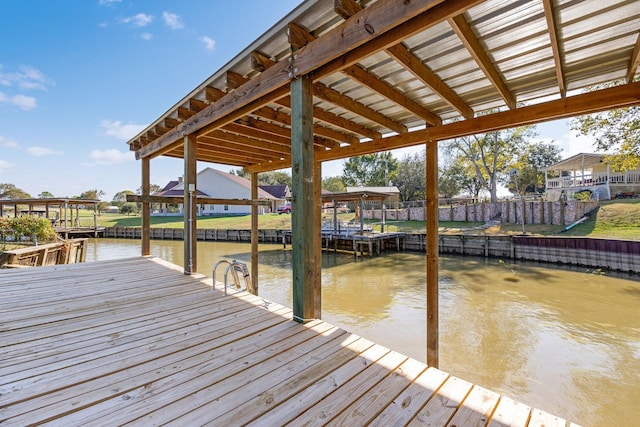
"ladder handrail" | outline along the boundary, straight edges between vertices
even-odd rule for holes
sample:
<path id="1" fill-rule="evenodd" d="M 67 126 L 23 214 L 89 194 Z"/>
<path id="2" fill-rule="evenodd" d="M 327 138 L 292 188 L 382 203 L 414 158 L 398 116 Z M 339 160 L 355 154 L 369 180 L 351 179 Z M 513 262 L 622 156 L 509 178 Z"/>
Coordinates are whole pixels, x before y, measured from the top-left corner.
<path id="1" fill-rule="evenodd" d="M 229 271 L 231 270 L 234 280 L 234 284 L 236 289 L 240 290 L 241 288 L 240 280 L 238 276 L 238 272 L 242 272 L 245 282 L 246 290 L 252 291 L 252 284 L 250 274 L 246 264 L 245 263 L 241 263 L 235 260 L 229 261 L 225 259 L 219 261 L 214 265 L 212 273 L 212 290 L 215 289 L 216 283 L 215 275 L 217 267 L 221 264 L 224 263 L 228 264 L 224 274 L 224 292 L 227 296 L 227 287 L 228 281 L 227 279 Z"/>

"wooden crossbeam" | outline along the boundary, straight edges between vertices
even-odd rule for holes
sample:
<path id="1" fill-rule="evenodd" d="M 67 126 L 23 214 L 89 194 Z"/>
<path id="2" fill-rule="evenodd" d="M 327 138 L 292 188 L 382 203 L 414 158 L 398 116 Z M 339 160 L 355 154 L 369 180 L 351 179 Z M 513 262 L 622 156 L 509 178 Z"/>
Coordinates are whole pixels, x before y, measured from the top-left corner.
<path id="1" fill-rule="evenodd" d="M 640 34 L 639 34 L 634 47 L 626 77 L 627 83 L 633 82 L 636 73 L 640 64 Z"/>
<path id="2" fill-rule="evenodd" d="M 470 26 L 463 14 L 447 20 L 484 73 L 494 86 L 510 109 L 516 109 L 516 99 L 510 91 L 500 73 L 491 60 Z"/>
<path id="3" fill-rule="evenodd" d="M 487 115 L 404 134 L 367 142 L 354 146 L 347 146 L 337 149 L 316 154 L 316 161 L 329 161 L 382 151 L 413 146 L 424 143 L 429 140 L 444 140 L 540 123 L 547 121 L 567 118 L 614 109 L 640 105 L 640 81 L 624 85 L 581 94 L 533 105 Z M 247 172 L 275 170 L 283 168 L 288 166 L 275 162 L 259 165 L 252 165 L 246 168 Z"/>
<path id="4" fill-rule="evenodd" d="M 246 205 L 250 206 L 255 205 L 264 205 L 268 206 L 272 203 L 268 200 L 234 199 L 214 198 L 197 196 L 194 201 L 198 204 L 234 205 Z M 153 203 L 163 203 L 180 204 L 183 200 L 183 196 L 155 196 L 127 195 L 126 198 L 128 202 Z"/>
<path id="5" fill-rule="evenodd" d="M 322 84 L 317 83 L 313 85 L 313 95 L 326 101 L 366 118 L 398 133 L 405 133 L 408 131 L 407 127 L 364 105 Z"/>
<path id="6" fill-rule="evenodd" d="M 546 20 L 554 59 L 556 76 L 561 97 L 566 97 L 566 84 L 563 69 L 563 56 L 561 47 L 559 43 L 558 32 L 552 0 L 542 0 Z"/>

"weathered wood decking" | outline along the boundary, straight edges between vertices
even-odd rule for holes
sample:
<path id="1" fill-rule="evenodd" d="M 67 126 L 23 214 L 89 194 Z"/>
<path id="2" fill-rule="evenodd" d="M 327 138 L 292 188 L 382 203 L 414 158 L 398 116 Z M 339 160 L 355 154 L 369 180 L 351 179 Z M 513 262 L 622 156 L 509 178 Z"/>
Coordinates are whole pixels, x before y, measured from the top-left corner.
<path id="1" fill-rule="evenodd" d="M 565 421 L 452 376 L 319 320 L 304 325 L 293 322 L 290 310 L 246 293 L 226 296 L 211 289 L 209 278 L 184 276 L 181 269 L 155 258 L 134 258 L 125 260 L 0 271 L 0 425 L 25 425 L 49 422 L 54 425 L 118 425 L 129 423 L 144 425 L 172 423 L 176 425 L 365 425 L 417 425 L 566 426 Z"/>

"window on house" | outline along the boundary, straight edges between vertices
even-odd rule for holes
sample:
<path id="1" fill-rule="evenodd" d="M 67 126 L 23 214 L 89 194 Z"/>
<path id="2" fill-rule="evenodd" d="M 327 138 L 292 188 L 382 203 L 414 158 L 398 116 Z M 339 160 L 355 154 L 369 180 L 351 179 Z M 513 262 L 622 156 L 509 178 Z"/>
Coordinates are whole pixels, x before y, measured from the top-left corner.
<path id="1" fill-rule="evenodd" d="M 228 205 L 224 205 L 224 210 L 227 211 L 229 210 L 229 206 Z"/>

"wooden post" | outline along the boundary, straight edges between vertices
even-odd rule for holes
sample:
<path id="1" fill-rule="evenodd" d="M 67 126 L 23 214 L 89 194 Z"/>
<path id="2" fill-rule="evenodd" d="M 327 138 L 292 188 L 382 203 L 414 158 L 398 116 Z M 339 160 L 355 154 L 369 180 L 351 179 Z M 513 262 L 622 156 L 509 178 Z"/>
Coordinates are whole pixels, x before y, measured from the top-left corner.
<path id="1" fill-rule="evenodd" d="M 293 317 L 296 322 L 308 322 L 316 317 L 314 297 L 316 293 L 315 287 L 316 281 L 314 277 L 316 273 L 314 252 L 319 234 L 314 228 L 314 188 L 313 184 L 314 170 L 312 82 L 311 77 L 305 75 L 291 80 L 291 113 L 292 193 L 292 259 L 293 281 Z"/>
<path id="2" fill-rule="evenodd" d="M 258 264 L 259 260 L 258 245 L 259 247 L 258 238 L 258 205 L 252 203 L 251 210 L 251 282 L 254 288 L 250 291 L 256 295 L 258 295 Z M 251 173 L 251 199 L 255 201 L 258 199 L 258 173 Z"/>
<path id="3" fill-rule="evenodd" d="M 150 255 L 150 204 L 146 202 L 142 202 L 142 209 L 141 252 L 142 256 Z M 150 157 L 141 158 L 142 169 L 141 174 L 142 184 L 141 193 L 143 197 L 149 196 L 150 190 Z"/>
<path id="4" fill-rule="evenodd" d="M 197 225 L 196 218 L 196 205 L 195 200 L 197 192 L 196 179 L 197 174 L 196 169 L 196 135 L 188 135 L 184 137 L 184 155 L 184 177 L 183 182 L 184 188 L 183 205 L 184 227 L 184 273 L 189 275 L 197 271 L 197 249 L 196 245 L 197 241 L 196 236 Z"/>
<path id="5" fill-rule="evenodd" d="M 321 237 L 322 219 L 322 164 L 316 161 L 314 169 L 314 193 L 313 195 L 315 204 L 314 215 L 314 233 L 315 237 L 313 241 L 314 247 L 314 265 L 315 269 L 314 276 L 314 318 L 321 319 L 321 296 L 322 262 L 322 241 Z"/>
<path id="6" fill-rule="evenodd" d="M 97 216 L 98 215 L 97 208 L 97 203 L 95 203 L 94 206 L 94 214 L 93 212 L 94 221 L 93 225 L 94 229 L 94 238 L 96 238 L 98 237 L 98 233 Z M 48 204 L 47 206 L 47 218 L 48 216 Z"/>
<path id="7" fill-rule="evenodd" d="M 438 330 L 439 316 L 438 293 L 438 175 L 437 146 L 437 141 L 430 140 L 426 144 L 426 207 L 427 213 L 426 232 L 426 321 L 427 365 L 438 368 L 439 364 L 439 345 Z"/>

